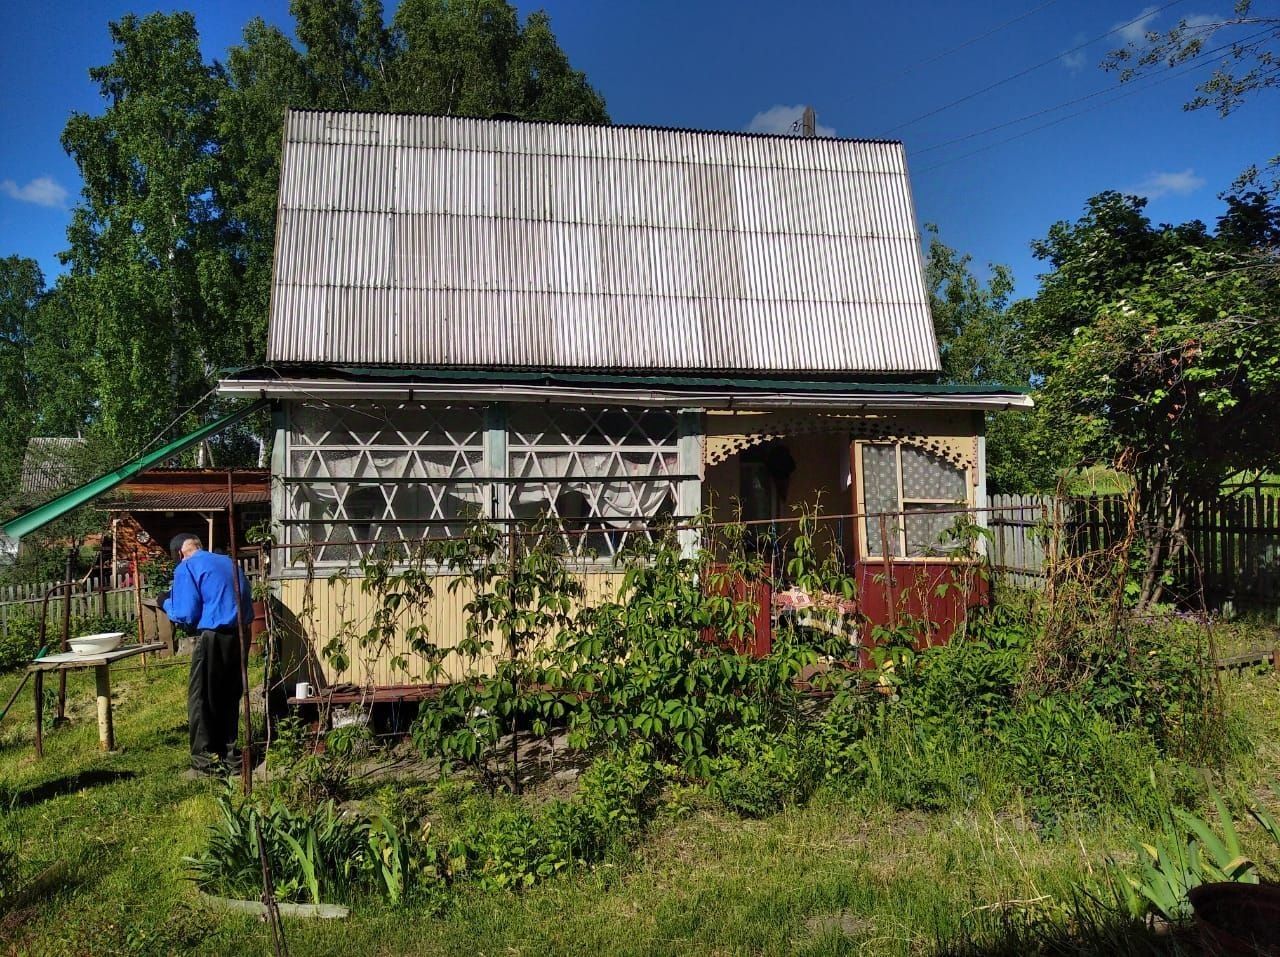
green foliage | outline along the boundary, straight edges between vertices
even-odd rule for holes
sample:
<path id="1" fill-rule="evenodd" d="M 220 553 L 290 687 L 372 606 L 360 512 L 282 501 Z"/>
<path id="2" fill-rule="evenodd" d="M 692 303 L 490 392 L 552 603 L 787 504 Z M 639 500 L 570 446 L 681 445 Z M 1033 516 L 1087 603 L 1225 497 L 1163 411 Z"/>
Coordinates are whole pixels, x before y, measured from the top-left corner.
<path id="1" fill-rule="evenodd" d="M 1092 671 L 1088 698 L 1093 707 L 1119 727 L 1142 729 L 1159 748 L 1198 761 L 1211 761 L 1222 756 L 1220 747 L 1205 751 L 1201 746 L 1220 737 L 1210 725 L 1215 719 L 1212 661 L 1201 629 L 1195 622 L 1172 618 L 1159 623 L 1139 620 L 1123 623 L 1119 643 L 1097 642 L 1089 652 L 1086 666 Z"/>
<path id="2" fill-rule="evenodd" d="M 1254 805 L 1250 810 L 1250 814 L 1274 844 L 1276 850 L 1280 852 L 1280 823 L 1267 809 Z M 1270 787 L 1272 794 L 1280 804 L 1280 786 L 1273 782 Z"/>
<path id="3" fill-rule="evenodd" d="M 1207 821 L 1183 809 L 1176 809 L 1162 821 L 1162 834 L 1151 842 L 1138 845 L 1137 875 L 1133 875 L 1117 864 L 1112 863 L 1130 910 L 1136 917 L 1154 911 L 1169 921 L 1187 921 L 1193 915 L 1187 891 L 1206 882 L 1233 882 L 1257 884 L 1259 880 L 1256 865 L 1246 857 L 1231 816 L 1220 794 L 1210 788 L 1218 814 L 1219 835 Z"/>
<path id="4" fill-rule="evenodd" d="M 950 382 L 1024 388 L 1031 386 L 1034 368 L 1022 337 L 1026 304 L 1009 302 L 1014 283 L 1007 266 L 990 264 L 990 276 L 984 285 L 973 273 L 971 258 L 942 243 L 937 226 L 926 225 L 929 236 L 924 271 L 930 294 L 931 310 L 945 379 Z M 989 491 L 997 493 L 1025 493 L 1052 487 L 1057 466 L 1052 450 L 1054 437 L 1046 433 L 1037 414 L 1020 412 L 987 415 L 987 471 Z"/>
<path id="5" fill-rule="evenodd" d="M 90 369 L 98 429 L 123 450 L 134 452 L 208 390 L 208 370 L 228 365 L 223 343 L 235 338 L 219 305 L 234 293 L 240 269 L 225 238 L 219 199 L 220 166 L 215 118 L 224 83 L 216 67 L 204 60 L 192 14 L 127 16 L 109 25 L 114 54 L 110 63 L 89 70 L 108 106 L 101 115 L 72 114 L 61 139 L 84 179 L 83 202 L 74 211 L 68 234 L 71 271 L 59 285 L 72 300 L 77 321 L 95 330 L 92 352 L 76 357 Z"/>
<path id="6" fill-rule="evenodd" d="M 288 807 L 309 808 L 330 800 L 342 800 L 350 796 L 352 775 L 357 762 L 367 751 L 373 739 L 366 725 L 360 722 L 331 730 L 319 741 L 298 718 L 288 717 L 277 723 L 275 736 L 267 755 L 272 790 Z"/>
<path id="7" fill-rule="evenodd" d="M 422 709 L 414 732 L 420 746 L 439 755 L 447 763 L 459 762 L 482 771 L 494 785 L 501 774 L 494 763 L 496 747 L 503 732 L 510 734 L 508 787 L 519 791 L 519 736 L 525 728 L 542 737 L 553 724 L 564 722 L 568 705 L 566 677 L 554 658 L 572 622 L 574 605 L 583 597 L 582 583 L 566 567 L 567 549 L 563 536 L 550 525 L 537 524 L 505 535 L 493 527 L 477 521 L 464 539 L 448 542 L 438 552 L 439 559 L 454 575 L 449 589 L 469 588 L 465 634 L 452 653 L 462 662 L 464 678 L 449 685 Z"/>
<path id="8" fill-rule="evenodd" d="M 1160 766 L 1159 752 L 1143 734 L 1119 731 L 1079 698 L 1062 697 L 1037 700 L 1017 710 L 999 733 L 998 740 L 1012 780 L 1029 795 L 1029 802 L 1038 820 L 1052 827 L 1062 817 L 1103 807 L 1120 809 L 1139 819 L 1151 817 L 1166 797 L 1154 770 Z"/>
<path id="9" fill-rule="evenodd" d="M 685 557 L 674 533 L 631 543 L 620 558 L 623 574 L 616 600 L 585 606 L 580 580 L 567 569 L 563 536 L 538 526 L 509 538 L 480 522 L 465 539 L 439 551 L 439 560 L 457 576 L 450 588 L 468 587 L 466 636 L 454 650 L 465 676 L 423 706 L 414 734 L 421 747 L 448 762 L 478 769 L 493 787 L 504 779 L 515 790 L 519 739 L 526 731 L 540 738 L 556 727 L 567 727 L 575 748 L 600 746 L 625 754 L 636 744 L 652 750 L 656 758 L 706 776 L 719 749 L 719 736 L 744 725 L 779 728 L 796 706 L 793 678 L 816 654 L 796 636 L 781 635 L 769 657 L 759 660 L 736 651 L 750 640 L 757 607 L 740 593 L 742 583 L 752 581 L 760 569 L 740 551 L 721 563 L 708 554 Z M 511 760 L 509 773 L 500 768 L 498 747 L 505 734 Z"/>
<path id="10" fill-rule="evenodd" d="M 745 817 L 760 818 L 806 802 L 821 780 L 822 756 L 817 747 L 817 741 L 800 728 L 793 727 L 779 734 L 762 727 L 743 726 L 735 729 L 720 740 L 720 752 L 710 776 L 712 793 L 729 809 Z"/>
<path id="11" fill-rule="evenodd" d="M 796 695 L 792 682 L 803 666 L 817 659 L 812 649 L 781 634 L 768 657 L 756 658 L 737 652 L 750 638 L 757 607 L 749 597 L 734 597 L 740 583 L 753 581 L 758 572 L 754 559 L 732 552 L 716 563 L 708 553 L 686 558 L 673 534 L 654 541 L 637 543 L 623 555 L 624 575 L 617 600 L 581 611 L 565 649 L 563 670 L 580 703 L 570 716 L 571 739 L 579 746 L 599 743 L 611 748 L 628 748 L 631 742 L 642 742 L 658 756 L 701 776 L 710 773 L 721 736 L 745 725 L 777 729 L 795 709 Z"/>
<path id="12" fill-rule="evenodd" d="M 1068 439 L 1061 463 L 1108 462 L 1132 477 L 1139 516 L 1138 532 L 1146 567 L 1136 601 L 1141 609 L 1160 600 L 1163 570 L 1180 549 L 1185 501 L 1217 489 L 1233 470 L 1265 468 L 1275 455 L 1268 425 L 1280 417 L 1280 327 L 1274 320 L 1278 305 L 1273 256 L 1269 251 L 1272 198 L 1261 197 L 1262 208 L 1243 199 L 1230 208 L 1215 237 L 1199 222 L 1154 227 L 1144 213 L 1145 199 L 1108 192 L 1091 198 L 1080 221 L 1055 224 L 1034 252 L 1052 266 L 1022 324 L 1036 370 L 1044 379 L 1040 412 L 1051 431 Z"/>
<path id="13" fill-rule="evenodd" d="M 1235 0 L 1232 13 L 1216 16 L 1183 18 L 1170 30 L 1145 34 L 1142 40 L 1110 52 L 1103 65 L 1106 69 L 1118 71 L 1123 82 L 1153 71 L 1170 70 L 1204 57 L 1220 54 L 1221 58 L 1211 77 L 1197 86 L 1198 94 L 1184 105 L 1184 109 L 1194 110 L 1212 106 L 1223 117 L 1240 108 L 1250 98 L 1280 86 L 1277 63 L 1280 58 L 1280 18 L 1255 9 L 1252 0 Z"/>
<path id="14" fill-rule="evenodd" d="M 1028 384 L 1028 371 L 1017 347 L 1018 326 L 1008 307 L 1014 284 L 1009 268 L 997 264 L 991 266 L 991 277 L 984 286 L 973 273 L 971 258 L 942 243 L 937 225 L 930 224 L 925 227 L 929 237 L 924 271 L 930 292 L 933 321 L 943 363 L 943 373 L 949 381 L 964 383 L 990 383 L 1016 387 Z"/>
<path id="15" fill-rule="evenodd" d="M 437 837 L 428 819 L 414 824 L 402 801 L 390 800 L 374 813 L 340 811 L 332 798 L 316 801 L 313 794 L 296 810 L 289 792 L 278 791 L 264 800 L 241 801 L 229 792 L 218 799 L 219 820 L 210 830 L 208 847 L 186 861 L 194 879 L 211 892 L 255 899 L 260 893 L 259 832 L 272 872 L 278 899 L 317 902 L 349 901 L 362 894 L 376 894 L 397 905 L 413 898 L 441 902 L 450 882 L 473 881 L 484 888 L 520 890 L 572 868 L 589 866 L 638 835 L 655 808 L 660 779 L 646 753 L 639 751 L 597 760 L 583 775 L 577 792 L 571 800 L 554 800 L 537 810 L 524 805 L 479 799 L 463 790 L 450 792 L 460 818 L 451 837 Z M 281 770 L 299 771 L 297 760 Z"/>
<path id="16" fill-rule="evenodd" d="M 166 556 L 156 556 L 141 562 L 138 570 L 145 580 L 144 590 L 153 597 L 168 593 L 172 585 L 173 577 L 176 566 L 172 560 Z"/>
<path id="17" fill-rule="evenodd" d="M 0 634 L 0 673 L 26 665 L 40 649 L 39 634 L 39 621 L 37 617 L 28 615 L 16 615 L 9 619 L 4 630 Z"/>
<path id="18" fill-rule="evenodd" d="M 406 0 L 397 10 L 392 26 L 403 41 L 389 70 L 388 94 L 397 109 L 435 114 L 487 116 L 507 112 L 524 118 L 595 123 L 608 122 L 603 100 L 581 73 L 572 69 L 551 30 L 549 17 L 543 12 L 531 13 L 521 24 L 517 10 L 504 0 L 472 0 L 459 4 L 430 0 Z"/>
<path id="19" fill-rule="evenodd" d="M 20 844 L 10 825 L 6 823 L 0 830 L 0 916 L 3 916 L 17 899 L 24 886 L 24 877 L 18 852 Z"/>
<path id="20" fill-rule="evenodd" d="M 11 616 L 0 636 L 0 673 L 26 665 L 40 651 L 39 626 L 39 616 L 34 614 Z M 134 630 L 134 624 L 118 617 L 93 615 L 85 617 L 78 617 L 71 620 L 70 636 L 108 632 L 123 632 L 127 635 Z M 45 643 L 52 653 L 56 652 L 61 638 L 61 621 L 51 615 L 47 629 Z"/>
<path id="21" fill-rule="evenodd" d="M 33 431 L 32 380 L 26 361 L 32 335 L 35 331 L 35 313 L 44 289 L 44 279 L 36 261 L 15 256 L 0 259 L 0 500 L 16 488 L 26 441 Z"/>
<path id="22" fill-rule="evenodd" d="M 208 846 L 197 855 L 184 859 L 193 877 L 207 892 L 256 900 L 262 893 L 261 849 L 265 849 L 277 899 L 320 904 L 346 900 L 362 893 L 379 893 L 395 904 L 421 889 L 429 893 L 442 876 L 430 842 L 414 842 L 384 815 L 365 817 L 341 812 L 332 800 L 298 813 L 277 797 L 264 807 L 252 801 L 240 800 L 230 793 L 218 797 L 219 821 L 210 828 Z"/>
<path id="23" fill-rule="evenodd" d="M 449 859 L 460 862 L 458 868 L 484 887 L 522 889 L 574 867 L 584 867 L 600 860 L 612 849 L 630 841 L 641 830 L 654 808 L 660 780 L 650 759 L 643 750 L 635 749 L 629 753 L 597 759 L 582 777 L 579 790 L 570 801 L 553 800 L 536 812 L 526 807 L 499 807 L 491 814 L 473 816 L 456 839 L 450 842 Z"/>
<path id="24" fill-rule="evenodd" d="M 896 669 L 893 678 L 899 694 L 918 720 L 935 727 L 966 727 L 981 735 L 996 729 L 1008 713 L 1024 676 L 1033 641 L 1036 624 L 1026 613 L 1006 605 L 998 605 L 991 609 L 975 610 L 967 622 L 964 637 L 920 654 L 899 655 L 903 666 Z"/>

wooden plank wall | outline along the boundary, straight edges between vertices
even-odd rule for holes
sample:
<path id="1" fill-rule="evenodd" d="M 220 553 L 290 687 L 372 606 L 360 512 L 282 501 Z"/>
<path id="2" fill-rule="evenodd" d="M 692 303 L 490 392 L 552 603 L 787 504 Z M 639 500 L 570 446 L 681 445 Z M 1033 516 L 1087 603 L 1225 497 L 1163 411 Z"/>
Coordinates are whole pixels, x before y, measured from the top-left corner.
<path id="1" fill-rule="evenodd" d="M 446 657 L 442 676 L 431 675 L 425 662 L 411 650 L 404 636 L 410 626 L 424 627 L 427 640 L 443 649 L 454 648 L 465 635 L 467 617 L 466 606 L 473 594 L 468 583 L 449 588 L 457 576 L 442 573 L 432 581 L 433 598 L 422 608 L 401 617 L 393 640 L 362 643 L 360 639 L 372 626 L 377 597 L 363 593 L 358 579 L 316 577 L 309 585 L 304 577 L 279 581 L 279 596 L 284 628 L 290 637 L 291 660 L 286 661 L 286 672 L 325 685 L 351 683 L 359 686 L 409 684 L 433 681 L 456 681 L 466 677 L 465 668 L 471 664 L 455 654 Z M 617 597 L 623 574 L 615 571 L 594 571 L 581 574 L 588 605 Z M 325 650 L 326 643 L 335 640 L 350 662 L 345 669 L 339 670 Z M 482 669 L 492 668 L 493 656 L 476 663 Z M 392 663 L 397 656 L 402 656 L 407 667 L 399 668 Z M 503 653 L 500 646 L 494 648 L 495 656 Z"/>

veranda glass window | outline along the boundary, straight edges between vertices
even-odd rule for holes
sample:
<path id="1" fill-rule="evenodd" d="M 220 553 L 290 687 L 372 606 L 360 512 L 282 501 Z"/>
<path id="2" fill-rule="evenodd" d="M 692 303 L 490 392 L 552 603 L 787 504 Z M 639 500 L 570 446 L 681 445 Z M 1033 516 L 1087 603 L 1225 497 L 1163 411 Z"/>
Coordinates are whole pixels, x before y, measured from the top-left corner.
<path id="1" fill-rule="evenodd" d="M 291 542 L 314 542 L 316 561 L 355 560 L 379 546 L 358 543 L 388 543 L 386 547 L 408 554 L 402 541 L 462 533 L 467 520 L 491 513 L 490 485 L 483 480 L 483 411 L 477 408 L 432 406 L 411 402 L 333 404 L 316 402 L 296 404 L 292 410 L 289 437 L 289 469 L 285 482 L 288 493 L 285 522 Z"/>
<path id="2" fill-rule="evenodd" d="M 581 555 L 614 556 L 628 536 L 675 512 L 679 479 L 678 433 L 675 413 L 664 410 L 513 405 L 508 410 L 508 511 L 516 519 L 550 518 L 559 524 L 573 553 Z"/>
<path id="3" fill-rule="evenodd" d="M 928 555 L 945 555 L 949 549 L 944 535 L 962 515 L 956 510 L 969 504 L 966 470 L 929 451 L 898 443 L 890 444 L 866 444 L 862 446 L 862 473 L 864 510 L 867 515 L 864 525 L 866 555 L 883 556 L 881 513 L 888 513 L 885 520 L 890 553 L 895 557 L 918 557 Z"/>

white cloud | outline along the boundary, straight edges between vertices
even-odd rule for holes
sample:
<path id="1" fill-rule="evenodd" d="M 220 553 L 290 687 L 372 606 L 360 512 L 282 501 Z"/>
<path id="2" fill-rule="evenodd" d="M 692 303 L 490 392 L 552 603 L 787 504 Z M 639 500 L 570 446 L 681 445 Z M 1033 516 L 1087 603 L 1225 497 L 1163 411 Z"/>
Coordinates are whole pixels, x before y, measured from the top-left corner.
<path id="1" fill-rule="evenodd" d="M 1138 16 L 1129 22 L 1118 23 L 1112 26 L 1112 30 L 1117 31 L 1120 39 L 1126 44 L 1141 45 L 1145 43 L 1147 33 L 1152 31 L 1152 26 L 1159 9 L 1156 5 L 1151 5 L 1144 8 Z"/>
<path id="2" fill-rule="evenodd" d="M 1128 192 L 1151 199 L 1155 199 L 1167 195 L 1187 195 L 1203 187 L 1206 183 L 1205 179 L 1195 174 L 1193 169 L 1189 168 L 1181 171 L 1157 172 L 1152 174 Z"/>
<path id="3" fill-rule="evenodd" d="M 52 208 L 66 208 L 69 197 L 68 190 L 56 182 L 52 177 L 44 176 L 33 179 L 21 187 L 12 179 L 0 180 L 0 191 L 11 198 L 19 201 Z"/>
<path id="4" fill-rule="evenodd" d="M 1072 43 L 1073 52 L 1065 53 L 1059 58 L 1062 65 L 1071 72 L 1075 73 L 1081 70 L 1086 64 L 1086 52 L 1082 49 L 1074 49 L 1084 44 L 1085 36 L 1081 33 L 1077 33 Z"/>
<path id="5" fill-rule="evenodd" d="M 756 114 L 746 127 L 746 132 L 788 134 L 799 135 L 799 123 L 805 107 L 802 103 L 794 106 L 776 105 Z M 816 127 L 816 134 L 820 136 L 832 137 L 836 135 L 835 128 L 818 123 Z"/>

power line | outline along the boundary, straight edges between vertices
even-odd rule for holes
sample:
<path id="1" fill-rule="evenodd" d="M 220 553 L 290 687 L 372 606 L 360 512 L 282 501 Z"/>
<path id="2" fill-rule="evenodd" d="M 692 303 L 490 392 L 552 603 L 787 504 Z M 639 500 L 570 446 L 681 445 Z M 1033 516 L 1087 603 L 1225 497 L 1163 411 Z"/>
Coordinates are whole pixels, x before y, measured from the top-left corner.
<path id="1" fill-rule="evenodd" d="M 1131 83 L 1126 82 L 1101 88 L 1090 93 L 1049 106 L 981 130 L 918 149 L 909 150 L 914 157 L 976 138 L 1097 97 L 1116 92 L 1124 87 L 1133 86 L 1138 90 L 1154 85 L 1172 77 L 1148 73 L 1145 77 Z M 1248 43 L 1272 31 L 1268 28 L 1243 39 L 1223 44 L 1210 50 L 1202 51 L 1180 65 L 1194 64 L 1186 72 L 1209 65 L 1205 60 L 1240 44 Z"/>
<path id="2" fill-rule="evenodd" d="M 1143 87 L 1127 89 L 1102 103 L 1066 115 L 1028 129 L 1014 135 L 952 158 L 944 160 L 915 172 L 922 174 L 1009 143 L 1028 135 L 1091 112 L 1133 95 L 1144 92 L 1153 87 L 1211 65 L 1207 63 L 1200 63 L 1182 70 L 1168 74 Z M 1051 112 L 1052 108 L 1043 112 Z"/>
<path id="3" fill-rule="evenodd" d="M 1047 0 L 1032 9 L 1003 22 L 969 38 L 956 45 L 917 62 L 898 73 L 836 101 L 833 105 L 839 105 L 857 97 L 880 89 L 889 84 L 897 81 L 925 67 L 954 54 L 999 32 L 1053 5 L 1058 0 Z"/>
<path id="4" fill-rule="evenodd" d="M 945 111 L 991 91 L 1058 61 L 1128 27 L 1151 18 L 1185 0 L 1169 0 L 1165 4 L 1153 10 L 1147 10 L 1131 20 L 1116 26 L 1068 50 L 1062 52 L 984 87 L 897 125 L 879 134 L 874 138 L 888 138 L 890 134 Z"/>

